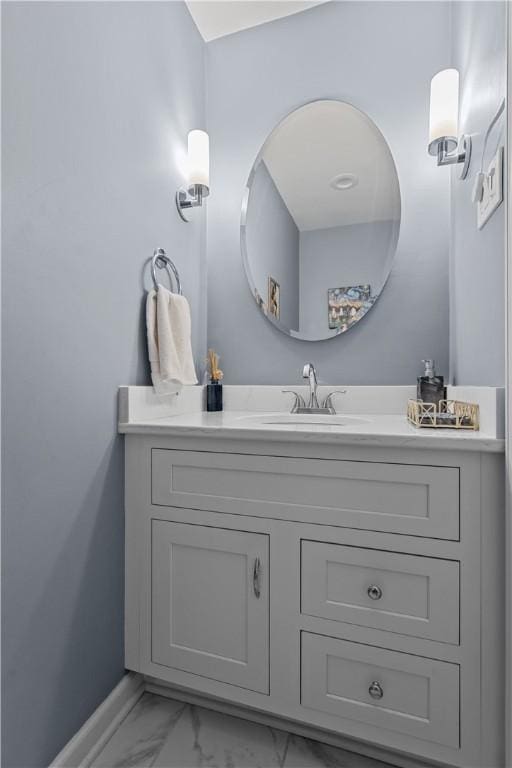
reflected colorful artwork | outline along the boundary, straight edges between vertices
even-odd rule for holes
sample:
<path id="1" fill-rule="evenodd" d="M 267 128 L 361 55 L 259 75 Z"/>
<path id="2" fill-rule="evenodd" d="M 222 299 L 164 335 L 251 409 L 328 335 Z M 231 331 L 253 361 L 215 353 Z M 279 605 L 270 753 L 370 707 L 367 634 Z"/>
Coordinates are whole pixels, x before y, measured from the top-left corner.
<path id="1" fill-rule="evenodd" d="M 337 329 L 341 331 L 346 331 L 353 324 L 359 320 L 374 303 L 374 299 L 371 295 L 371 289 L 369 284 L 335 288 L 328 289 L 328 315 L 329 329 Z"/>

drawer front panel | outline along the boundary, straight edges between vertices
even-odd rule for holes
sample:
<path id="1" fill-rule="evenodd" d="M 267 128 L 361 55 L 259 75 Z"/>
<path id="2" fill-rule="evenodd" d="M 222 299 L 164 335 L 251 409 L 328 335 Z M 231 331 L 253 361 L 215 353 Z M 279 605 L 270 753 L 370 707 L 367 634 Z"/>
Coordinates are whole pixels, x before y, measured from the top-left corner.
<path id="1" fill-rule="evenodd" d="M 305 459 L 152 449 L 152 504 L 200 509 L 236 514 L 244 514 L 452 540 L 459 540 L 459 470 L 455 467 L 438 467 L 331 460 Z"/>
<path id="2" fill-rule="evenodd" d="M 385 630 L 396 633 L 455 644 L 459 644 L 459 562 L 304 540 L 301 543 L 301 610 L 303 614 Z"/>
<path id="3" fill-rule="evenodd" d="M 376 727 L 454 748 L 459 748 L 459 665 L 303 632 L 302 647 L 301 705 L 353 721 L 363 722 Z"/>

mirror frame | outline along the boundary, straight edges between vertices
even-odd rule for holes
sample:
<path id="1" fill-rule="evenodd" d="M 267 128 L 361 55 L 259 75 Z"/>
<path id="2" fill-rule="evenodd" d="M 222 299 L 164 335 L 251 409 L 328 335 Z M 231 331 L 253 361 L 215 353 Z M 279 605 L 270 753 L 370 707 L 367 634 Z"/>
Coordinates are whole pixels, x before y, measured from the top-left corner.
<path id="1" fill-rule="evenodd" d="M 349 102 L 341 99 L 329 98 L 320 98 L 306 101 L 286 113 L 272 129 L 264 141 L 253 163 L 243 191 L 241 207 L 240 228 L 240 245 L 244 270 L 252 296 L 261 314 L 275 327 L 287 336 L 301 341 L 312 342 L 329 341 L 351 330 L 372 310 L 385 288 L 392 270 L 394 260 L 397 252 L 402 222 L 402 202 L 400 182 L 396 160 L 391 148 L 384 135 L 372 118 L 365 112 Z M 250 267 L 246 236 L 247 216 L 247 211 L 252 182 L 259 165 L 263 158 L 266 146 L 277 129 L 290 115 L 308 105 L 327 101 L 336 102 L 351 107 L 356 110 L 368 120 L 385 143 L 392 159 L 398 186 L 398 221 L 396 230 L 391 241 L 393 248 L 393 256 L 390 269 L 374 302 L 361 315 L 356 322 L 344 329 L 333 330 L 332 335 L 323 337 L 309 336 L 289 328 L 278 319 L 263 309 L 263 297 L 261 297 L 254 281 Z"/>

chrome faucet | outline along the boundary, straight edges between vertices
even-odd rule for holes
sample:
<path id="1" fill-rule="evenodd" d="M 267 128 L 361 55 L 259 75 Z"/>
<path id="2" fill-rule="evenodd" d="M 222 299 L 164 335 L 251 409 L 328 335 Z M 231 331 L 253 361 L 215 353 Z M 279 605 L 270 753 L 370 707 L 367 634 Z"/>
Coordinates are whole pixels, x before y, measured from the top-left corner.
<path id="1" fill-rule="evenodd" d="M 317 396 L 317 392 L 318 382 L 315 368 L 312 362 L 304 364 L 303 373 L 303 378 L 309 380 L 310 393 L 309 394 L 309 400 L 307 406 L 311 410 L 320 408 Z"/>
<path id="2" fill-rule="evenodd" d="M 345 394 L 345 390 L 341 391 L 337 390 L 330 392 L 325 398 L 322 406 L 320 406 L 317 393 L 318 385 L 316 370 L 313 363 L 305 363 L 303 370 L 303 378 L 309 380 L 309 385 L 310 391 L 307 405 L 302 395 L 292 390 L 281 390 L 285 393 L 293 394 L 295 398 L 291 411 L 292 413 L 305 414 L 327 414 L 332 415 L 337 413 L 334 407 L 333 400 L 335 394 Z"/>

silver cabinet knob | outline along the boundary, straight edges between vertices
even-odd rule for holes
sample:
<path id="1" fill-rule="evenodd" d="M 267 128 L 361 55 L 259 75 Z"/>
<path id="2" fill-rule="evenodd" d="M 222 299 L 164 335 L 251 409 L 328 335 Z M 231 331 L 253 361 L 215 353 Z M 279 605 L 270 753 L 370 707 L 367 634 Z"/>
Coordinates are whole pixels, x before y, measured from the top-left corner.
<path id="1" fill-rule="evenodd" d="M 368 597 L 373 600 L 379 600 L 381 599 L 383 594 L 382 590 L 379 586 L 375 585 L 370 585 L 367 590 Z"/>
<path id="2" fill-rule="evenodd" d="M 370 685 L 368 691 L 371 697 L 375 699 L 380 699 L 383 697 L 384 693 L 383 689 L 381 685 L 378 681 L 373 681 Z"/>

